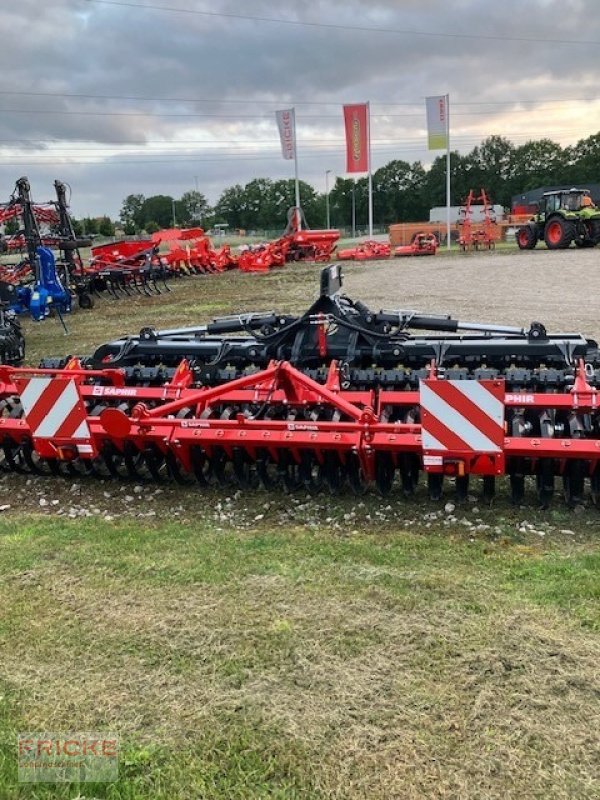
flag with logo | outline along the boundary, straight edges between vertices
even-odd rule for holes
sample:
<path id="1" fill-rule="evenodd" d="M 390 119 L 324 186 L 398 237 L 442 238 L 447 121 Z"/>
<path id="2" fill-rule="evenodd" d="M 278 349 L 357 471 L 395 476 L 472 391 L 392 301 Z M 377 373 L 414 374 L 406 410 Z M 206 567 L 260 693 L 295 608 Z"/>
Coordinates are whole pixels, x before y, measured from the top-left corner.
<path id="1" fill-rule="evenodd" d="M 428 130 L 428 150 L 448 149 L 448 126 L 449 104 L 447 95 L 441 96 L 426 97 L 427 128 Z"/>
<path id="2" fill-rule="evenodd" d="M 280 136 L 283 158 L 286 160 L 294 160 L 296 153 L 295 108 L 276 111 L 276 118 Z"/>
<path id="3" fill-rule="evenodd" d="M 368 103 L 352 105 L 344 105 L 343 109 L 344 115 L 346 137 L 347 165 L 346 171 L 350 173 L 363 173 L 369 171 L 369 124 Z"/>

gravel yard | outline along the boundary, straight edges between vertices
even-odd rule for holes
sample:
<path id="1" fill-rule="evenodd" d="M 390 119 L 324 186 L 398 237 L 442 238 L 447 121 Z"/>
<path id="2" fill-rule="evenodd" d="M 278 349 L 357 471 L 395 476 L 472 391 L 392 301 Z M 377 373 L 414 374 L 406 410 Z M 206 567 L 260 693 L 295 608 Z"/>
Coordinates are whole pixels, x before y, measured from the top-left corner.
<path id="1" fill-rule="evenodd" d="M 344 291 L 354 299 L 361 299 L 372 307 L 409 308 L 425 312 L 448 313 L 466 321 L 482 321 L 526 326 L 534 320 L 544 323 L 548 329 L 556 332 L 577 331 L 591 338 L 600 338 L 600 323 L 596 301 L 600 294 L 600 251 L 593 249 L 578 250 L 571 248 L 565 251 L 550 251 L 543 249 L 521 252 L 486 252 L 461 255 L 438 255 L 434 258 L 399 258 L 386 261 L 344 265 Z"/>

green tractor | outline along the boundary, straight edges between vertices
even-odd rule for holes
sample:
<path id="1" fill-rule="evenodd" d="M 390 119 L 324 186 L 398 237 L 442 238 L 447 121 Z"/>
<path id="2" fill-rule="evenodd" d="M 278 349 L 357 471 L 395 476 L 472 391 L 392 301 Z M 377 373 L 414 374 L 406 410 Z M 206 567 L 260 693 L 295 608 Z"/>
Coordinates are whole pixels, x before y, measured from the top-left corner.
<path id="1" fill-rule="evenodd" d="M 600 243 L 600 209 L 594 203 L 588 190 L 574 188 L 569 190 L 558 190 L 544 193 L 539 205 L 537 213 L 530 222 L 518 229 L 516 239 L 520 250 L 533 249 L 539 240 L 544 240 L 548 249 L 563 249 L 569 247 L 573 241 L 577 247 L 593 247 Z"/>

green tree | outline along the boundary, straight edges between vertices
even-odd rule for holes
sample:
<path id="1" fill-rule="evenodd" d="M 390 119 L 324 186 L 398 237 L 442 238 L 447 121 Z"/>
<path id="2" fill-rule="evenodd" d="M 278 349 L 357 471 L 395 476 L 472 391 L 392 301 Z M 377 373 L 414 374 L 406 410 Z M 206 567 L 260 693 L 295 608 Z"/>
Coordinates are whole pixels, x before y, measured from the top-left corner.
<path id="1" fill-rule="evenodd" d="M 469 186 L 474 189 L 484 188 L 493 202 L 509 206 L 514 185 L 513 179 L 515 164 L 515 146 L 507 139 L 498 135 L 489 137 L 483 141 L 479 148 L 475 148 L 481 171 L 481 186 Z"/>
<path id="2" fill-rule="evenodd" d="M 284 179 L 274 182 L 270 188 L 270 212 L 272 216 L 272 221 L 266 227 L 284 227 L 286 223 L 288 210 L 291 207 L 295 206 L 295 180 Z M 302 202 L 301 203 L 306 215 L 307 211 Z M 308 183 L 304 185 L 308 188 Z"/>
<path id="3" fill-rule="evenodd" d="M 81 222 L 83 231 L 85 235 L 93 235 L 98 234 L 98 220 L 94 218 L 84 217 Z"/>
<path id="4" fill-rule="evenodd" d="M 373 176 L 374 220 L 377 225 L 385 225 L 395 222 L 419 220 L 426 218 L 428 210 L 425 197 L 425 180 L 426 174 L 421 162 L 416 162 L 412 165 L 400 160 L 393 160 L 375 172 Z"/>
<path id="5" fill-rule="evenodd" d="M 103 236 L 108 237 L 113 237 L 115 234 L 115 227 L 111 219 L 107 216 L 102 216 L 98 221 L 98 233 Z"/>
<path id="6" fill-rule="evenodd" d="M 270 179 L 264 178 L 256 178 L 248 183 L 244 188 L 244 202 L 243 227 L 247 229 L 266 229 L 274 226 L 275 210 L 274 211 L 272 191 L 273 183 Z"/>
<path id="7" fill-rule="evenodd" d="M 239 183 L 224 190 L 221 195 L 214 209 L 215 218 L 215 222 L 226 223 L 233 229 L 244 228 L 244 212 L 245 208 L 244 189 Z"/>
<path id="8" fill-rule="evenodd" d="M 329 199 L 330 209 L 331 224 L 335 227 L 351 228 L 352 222 L 352 195 L 354 183 L 353 179 L 337 177 L 334 185 L 331 190 Z"/>
<path id="9" fill-rule="evenodd" d="M 145 231 L 149 234 L 155 233 L 159 231 L 160 230 L 160 226 L 158 225 L 156 221 L 150 220 L 145 225 Z"/>
<path id="10" fill-rule="evenodd" d="M 600 174 L 600 132 L 577 142 L 575 146 L 566 150 L 565 155 L 567 166 L 565 170 L 567 177 L 566 182 L 574 184 L 583 184 L 593 182 L 597 182 Z"/>
<path id="11" fill-rule="evenodd" d="M 144 195 L 140 194 L 130 194 L 124 199 L 120 213 L 120 219 L 125 229 L 126 233 L 134 233 L 143 227 L 144 221 L 142 212 L 145 201 Z"/>
<path id="12" fill-rule="evenodd" d="M 173 224 L 173 199 L 171 196 L 159 195 L 155 195 L 145 199 L 140 213 L 142 221 L 142 228 L 147 229 L 147 225 L 149 221 L 153 221 L 157 223 L 160 228 L 170 228 Z M 177 206 L 174 211 L 177 213 Z"/>
<path id="13" fill-rule="evenodd" d="M 437 206 L 446 205 L 446 155 L 436 157 L 426 174 L 424 188 L 424 196 L 427 209 Z M 465 196 L 464 165 L 459 152 L 450 152 L 451 199 L 451 204 L 457 204 L 463 201 Z"/>
<path id="14" fill-rule="evenodd" d="M 558 144 L 548 139 L 543 139 L 535 141 L 529 141 L 515 150 L 511 194 L 542 186 L 553 185 L 559 185 L 568 180 L 568 156 L 566 151 Z"/>
<path id="15" fill-rule="evenodd" d="M 182 195 L 179 201 L 176 202 L 177 222 L 184 225 L 197 225 L 205 220 L 210 213 L 211 209 L 205 196 L 201 193 L 197 191 L 188 191 Z"/>
<path id="16" fill-rule="evenodd" d="M 295 206 L 295 179 L 284 179 L 274 182 L 271 186 L 269 192 L 270 199 L 269 204 L 270 221 L 265 227 L 271 228 L 284 227 L 287 222 L 287 217 L 289 209 Z M 299 181 L 300 203 L 308 225 L 312 227 L 324 227 L 326 222 L 325 203 L 324 196 L 318 194 L 312 186 L 303 180 Z"/>

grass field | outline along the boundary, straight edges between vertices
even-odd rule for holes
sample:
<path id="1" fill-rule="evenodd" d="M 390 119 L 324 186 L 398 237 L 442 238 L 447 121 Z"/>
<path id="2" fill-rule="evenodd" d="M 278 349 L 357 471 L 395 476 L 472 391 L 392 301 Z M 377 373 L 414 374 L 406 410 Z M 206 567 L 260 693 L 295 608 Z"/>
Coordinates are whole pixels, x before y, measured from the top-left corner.
<path id="1" fill-rule="evenodd" d="M 600 796 L 600 558 L 597 510 L 574 515 L 558 503 L 550 512 L 513 508 L 501 497 L 493 508 L 481 508 L 476 496 L 452 512 L 426 503 L 422 492 L 414 500 L 289 495 L 147 486 L 88 481 L 73 487 L 62 480 L 1 476 L 0 480 L 0 799 L 224 799 L 472 800 L 537 798 L 591 800 Z M 316 293 L 318 267 L 299 265 L 264 276 L 232 274 L 174 282 L 170 294 L 150 300 L 99 301 L 94 312 L 73 314 L 66 337 L 55 322 L 25 323 L 30 363 L 43 355 L 87 352 L 102 341 L 151 323 L 157 327 L 203 321 L 215 314 L 262 309 L 302 310 Z M 115 784 L 18 784 L 16 769 L 16 734 L 25 731 L 116 730 L 121 740 L 120 775 Z"/>

